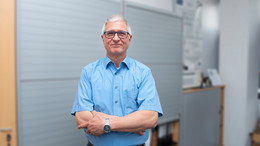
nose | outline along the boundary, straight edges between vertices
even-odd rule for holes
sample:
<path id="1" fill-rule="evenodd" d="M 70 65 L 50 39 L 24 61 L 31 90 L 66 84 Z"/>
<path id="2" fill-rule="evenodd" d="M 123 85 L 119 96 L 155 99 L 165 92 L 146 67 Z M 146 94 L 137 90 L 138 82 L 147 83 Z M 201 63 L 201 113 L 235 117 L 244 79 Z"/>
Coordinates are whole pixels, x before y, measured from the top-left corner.
<path id="1" fill-rule="evenodd" d="M 114 40 L 120 40 L 119 36 L 118 38 L 118 33 L 115 33 L 115 35 L 113 39 Z"/>

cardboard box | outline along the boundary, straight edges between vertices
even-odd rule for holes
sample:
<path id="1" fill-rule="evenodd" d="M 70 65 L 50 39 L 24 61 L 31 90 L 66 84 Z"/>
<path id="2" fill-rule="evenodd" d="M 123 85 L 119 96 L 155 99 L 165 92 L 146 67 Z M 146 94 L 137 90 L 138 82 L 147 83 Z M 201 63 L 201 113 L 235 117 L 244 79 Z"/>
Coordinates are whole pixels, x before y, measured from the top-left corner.
<path id="1" fill-rule="evenodd" d="M 260 119 L 259 119 L 256 127 L 254 132 L 251 134 L 252 142 L 252 146 L 260 146 Z"/>
<path id="2" fill-rule="evenodd" d="M 260 134 L 258 133 L 253 133 L 252 136 L 252 146 L 260 146 Z"/>

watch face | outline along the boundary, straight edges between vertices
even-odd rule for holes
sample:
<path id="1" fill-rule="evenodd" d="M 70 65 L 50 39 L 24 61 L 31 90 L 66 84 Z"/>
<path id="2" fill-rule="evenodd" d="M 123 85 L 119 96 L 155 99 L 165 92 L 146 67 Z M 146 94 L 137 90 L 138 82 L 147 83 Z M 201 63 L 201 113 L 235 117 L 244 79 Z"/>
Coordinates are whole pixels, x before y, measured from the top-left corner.
<path id="1" fill-rule="evenodd" d="M 105 133 L 109 133 L 111 130 L 109 125 L 104 125 L 104 129 Z"/>

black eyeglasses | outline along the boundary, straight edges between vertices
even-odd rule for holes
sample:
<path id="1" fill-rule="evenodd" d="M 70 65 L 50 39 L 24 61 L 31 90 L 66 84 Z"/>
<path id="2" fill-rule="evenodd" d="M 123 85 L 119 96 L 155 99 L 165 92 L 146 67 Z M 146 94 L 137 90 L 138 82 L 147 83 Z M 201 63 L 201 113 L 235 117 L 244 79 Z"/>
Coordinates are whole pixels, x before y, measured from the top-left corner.
<path id="1" fill-rule="evenodd" d="M 124 39 L 128 37 L 129 33 L 130 32 L 122 31 L 117 31 L 119 32 L 111 31 L 105 31 L 104 33 L 105 37 L 109 39 L 113 39 L 114 38 L 116 33 L 117 33 L 117 34 L 120 39 Z"/>

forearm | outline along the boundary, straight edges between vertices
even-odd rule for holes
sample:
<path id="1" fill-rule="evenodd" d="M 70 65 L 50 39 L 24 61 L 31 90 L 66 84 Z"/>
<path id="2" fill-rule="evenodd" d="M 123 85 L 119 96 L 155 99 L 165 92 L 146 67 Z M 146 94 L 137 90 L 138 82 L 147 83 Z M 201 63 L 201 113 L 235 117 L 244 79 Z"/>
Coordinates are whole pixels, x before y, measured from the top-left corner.
<path id="1" fill-rule="evenodd" d="M 81 125 L 87 122 L 91 119 L 93 118 L 93 114 L 89 111 L 79 111 L 81 112 L 76 112 L 75 115 L 75 119 L 78 127 L 79 129 L 79 125 Z"/>
<path id="2" fill-rule="evenodd" d="M 116 131 L 119 132 L 130 132 L 135 133 L 140 135 L 144 135 L 144 134 L 147 129 L 139 128 L 135 129 L 123 129 Z"/>
<path id="3" fill-rule="evenodd" d="M 113 117 L 115 116 L 110 117 L 110 123 L 112 131 L 119 131 L 130 132 L 138 130 L 142 131 L 146 129 L 154 128 L 157 124 L 158 117 L 158 113 L 154 111 L 142 110 L 141 111 L 137 111 L 126 116 L 122 117 Z"/>
<path id="4" fill-rule="evenodd" d="M 137 111 L 126 116 L 122 117 L 115 116 L 106 114 L 99 112 L 93 111 L 90 113 L 94 116 L 89 121 L 78 125 L 78 128 L 87 128 L 89 133 L 92 131 L 98 131 L 98 133 L 94 133 L 94 135 L 98 135 L 103 134 L 103 127 L 105 119 L 105 118 L 109 118 L 109 121 L 111 128 L 112 131 L 129 132 L 133 132 L 138 134 L 143 135 L 143 134 L 147 128 L 148 129 L 155 127 L 157 124 L 158 117 L 158 113 L 154 111 L 143 110 L 141 111 Z"/>

